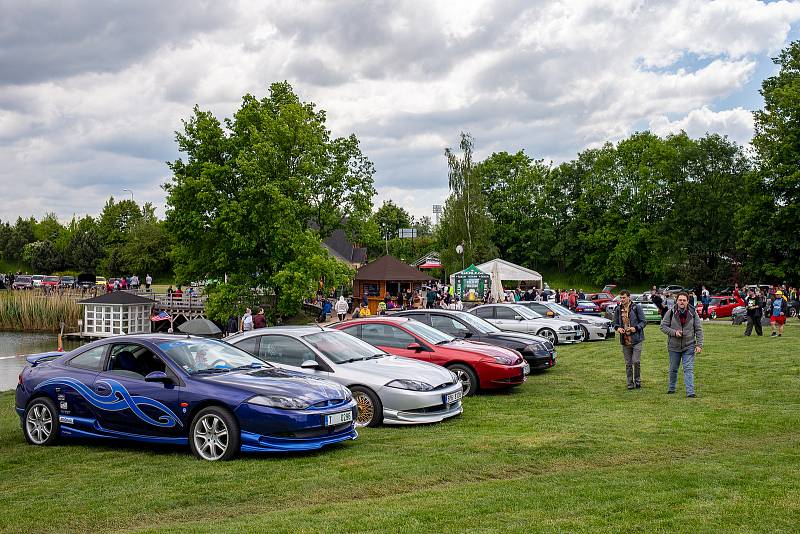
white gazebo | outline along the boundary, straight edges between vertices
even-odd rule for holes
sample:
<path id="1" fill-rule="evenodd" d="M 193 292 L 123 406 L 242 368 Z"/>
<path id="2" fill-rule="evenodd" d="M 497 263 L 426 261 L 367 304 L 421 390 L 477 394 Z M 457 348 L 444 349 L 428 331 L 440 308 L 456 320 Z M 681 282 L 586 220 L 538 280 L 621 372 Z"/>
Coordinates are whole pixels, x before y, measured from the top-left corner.
<path id="1" fill-rule="evenodd" d="M 543 281 L 541 274 L 535 271 L 507 261 L 498 258 L 475 266 L 480 270 L 491 275 L 494 283 L 496 277 L 501 281 L 516 281 L 523 282 L 541 289 Z M 450 277 L 452 285 L 454 282 L 454 274 Z"/>
<path id="2" fill-rule="evenodd" d="M 81 334 L 90 337 L 108 337 L 123 334 L 138 334 L 151 332 L 151 324 L 150 315 L 155 301 L 124 291 L 118 291 L 77 302 L 84 307 Z"/>

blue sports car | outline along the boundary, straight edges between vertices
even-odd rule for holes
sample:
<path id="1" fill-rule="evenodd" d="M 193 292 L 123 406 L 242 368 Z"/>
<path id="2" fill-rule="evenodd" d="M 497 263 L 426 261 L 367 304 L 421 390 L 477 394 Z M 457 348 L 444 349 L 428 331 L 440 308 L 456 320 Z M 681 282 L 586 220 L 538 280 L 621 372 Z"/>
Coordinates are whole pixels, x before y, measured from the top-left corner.
<path id="1" fill-rule="evenodd" d="M 239 452 L 311 450 L 358 437 L 353 425 L 358 411 L 349 389 L 330 381 L 275 367 L 221 341 L 195 337 L 151 334 L 138 336 L 123 336 L 96 341 L 67 353 L 45 353 L 26 357 L 29 364 L 20 374 L 16 394 L 16 406 L 26 440 L 33 445 L 51 445 L 63 436 L 113 438 L 155 443 L 188 445 L 196 456 L 205 460 L 223 460 L 232 458 Z"/>

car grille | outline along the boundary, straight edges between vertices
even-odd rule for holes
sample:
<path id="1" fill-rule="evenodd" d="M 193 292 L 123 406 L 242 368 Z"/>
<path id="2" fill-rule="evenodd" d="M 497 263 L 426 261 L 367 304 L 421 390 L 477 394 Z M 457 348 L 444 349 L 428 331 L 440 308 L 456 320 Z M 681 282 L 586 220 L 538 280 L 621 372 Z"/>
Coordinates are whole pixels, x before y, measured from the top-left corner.
<path id="1" fill-rule="evenodd" d="M 433 388 L 434 391 L 437 390 L 445 389 L 449 387 L 456 382 L 452 381 L 449 381 L 445 383 L 444 383 Z"/>
<path id="2" fill-rule="evenodd" d="M 321 408 L 332 407 L 340 405 L 347 402 L 343 399 L 328 399 L 311 405 L 310 407 L 317 408 Z"/>
<path id="3" fill-rule="evenodd" d="M 454 406 L 459 405 L 460 401 L 449 405 L 443 404 L 421 408 L 416 409 L 402 410 L 406 413 L 427 414 L 433 414 L 450 410 Z"/>

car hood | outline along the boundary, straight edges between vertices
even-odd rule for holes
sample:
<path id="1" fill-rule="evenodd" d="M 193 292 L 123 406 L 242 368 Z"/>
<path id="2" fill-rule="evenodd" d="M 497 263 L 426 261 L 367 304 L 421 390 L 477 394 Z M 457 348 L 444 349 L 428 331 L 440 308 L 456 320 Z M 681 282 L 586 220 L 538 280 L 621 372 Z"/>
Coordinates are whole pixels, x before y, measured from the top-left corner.
<path id="1" fill-rule="evenodd" d="M 499 356 L 517 356 L 516 351 L 496 346 L 481 342 L 460 340 L 456 340 L 451 342 L 445 343 L 441 346 L 449 349 L 453 349 L 463 351 L 467 351 L 490 357 Z"/>
<path id="2" fill-rule="evenodd" d="M 537 343 L 545 343 L 547 339 L 535 335 L 522 333 L 508 332 L 487 333 L 487 337 L 494 339 L 498 339 L 506 341 L 512 341 L 527 345 Z"/>
<path id="3" fill-rule="evenodd" d="M 250 392 L 259 395 L 278 395 L 301 399 L 312 405 L 325 400 L 342 399 L 349 397 L 349 391 L 344 387 L 331 381 L 288 370 L 277 368 L 267 368 L 244 372 L 234 372 L 212 375 L 202 375 L 193 377 L 209 382 L 220 384 Z"/>
<path id="4" fill-rule="evenodd" d="M 376 377 L 380 376 L 388 381 L 396 379 L 404 379 L 419 380 L 438 387 L 453 382 L 452 373 L 443 367 L 433 364 L 399 356 L 388 356 L 384 357 L 337 365 L 336 371 L 343 374 L 356 371 Z"/>

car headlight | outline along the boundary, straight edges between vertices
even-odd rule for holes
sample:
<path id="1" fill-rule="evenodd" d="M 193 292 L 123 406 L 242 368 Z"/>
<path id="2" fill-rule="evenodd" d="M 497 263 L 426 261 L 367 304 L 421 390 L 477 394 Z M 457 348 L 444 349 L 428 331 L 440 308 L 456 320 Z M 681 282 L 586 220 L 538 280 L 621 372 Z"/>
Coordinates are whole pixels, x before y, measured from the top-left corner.
<path id="1" fill-rule="evenodd" d="M 427 383 L 421 381 L 405 379 L 396 379 L 386 384 L 386 387 L 391 387 L 401 389 L 411 390 L 416 391 L 429 391 L 433 390 L 433 386 Z"/>
<path id="2" fill-rule="evenodd" d="M 492 359 L 497 363 L 505 365 L 515 365 L 518 361 L 517 357 L 513 356 L 501 355 L 496 356 L 491 356 Z"/>
<path id="3" fill-rule="evenodd" d="M 559 331 L 569 332 L 570 331 L 574 331 L 575 329 L 574 327 L 570 326 L 561 326 L 559 329 Z"/>
<path id="4" fill-rule="evenodd" d="M 548 355 L 549 353 L 545 345 L 541 343 L 533 344 L 526 346 L 525 350 L 532 353 L 536 355 Z"/>
<path id="5" fill-rule="evenodd" d="M 275 395 L 262 395 L 253 397 L 247 401 L 250 404 L 275 408 L 301 410 L 309 407 L 309 404 L 305 401 L 297 398 Z"/>

